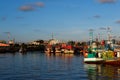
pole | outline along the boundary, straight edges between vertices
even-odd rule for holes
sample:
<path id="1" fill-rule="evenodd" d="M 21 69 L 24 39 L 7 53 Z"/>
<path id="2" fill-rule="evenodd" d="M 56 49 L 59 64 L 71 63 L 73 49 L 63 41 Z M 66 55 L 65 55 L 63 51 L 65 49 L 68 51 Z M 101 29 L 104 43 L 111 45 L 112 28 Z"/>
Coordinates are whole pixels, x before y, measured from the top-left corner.
<path id="1" fill-rule="evenodd" d="M 90 42 L 90 46 L 92 44 L 93 40 L 93 29 L 91 29 L 89 30 Z"/>

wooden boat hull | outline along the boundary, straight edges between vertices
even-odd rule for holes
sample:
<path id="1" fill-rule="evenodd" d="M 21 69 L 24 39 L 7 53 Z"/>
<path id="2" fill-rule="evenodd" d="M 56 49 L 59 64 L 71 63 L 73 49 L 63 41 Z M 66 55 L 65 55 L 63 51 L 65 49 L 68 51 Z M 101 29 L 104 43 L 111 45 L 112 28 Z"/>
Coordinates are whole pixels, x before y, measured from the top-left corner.
<path id="1" fill-rule="evenodd" d="M 104 64 L 116 66 L 120 66 L 120 60 L 106 60 L 104 63 Z"/>

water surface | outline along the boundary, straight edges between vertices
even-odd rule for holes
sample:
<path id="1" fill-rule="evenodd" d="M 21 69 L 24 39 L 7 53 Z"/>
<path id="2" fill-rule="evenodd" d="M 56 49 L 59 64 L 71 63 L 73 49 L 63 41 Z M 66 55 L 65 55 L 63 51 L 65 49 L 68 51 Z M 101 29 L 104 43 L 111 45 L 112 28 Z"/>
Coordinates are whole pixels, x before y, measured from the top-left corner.
<path id="1" fill-rule="evenodd" d="M 97 65 L 93 64 L 89 65 L 84 63 L 83 60 L 83 56 L 76 56 L 72 54 L 64 54 L 48 55 L 44 54 L 46 53 L 34 52 L 29 52 L 25 54 L 17 53 L 13 53 L 15 54 L 10 53 L 0 54 L 0 80 L 120 80 L 120 67 L 115 66 L 103 65 Z"/>

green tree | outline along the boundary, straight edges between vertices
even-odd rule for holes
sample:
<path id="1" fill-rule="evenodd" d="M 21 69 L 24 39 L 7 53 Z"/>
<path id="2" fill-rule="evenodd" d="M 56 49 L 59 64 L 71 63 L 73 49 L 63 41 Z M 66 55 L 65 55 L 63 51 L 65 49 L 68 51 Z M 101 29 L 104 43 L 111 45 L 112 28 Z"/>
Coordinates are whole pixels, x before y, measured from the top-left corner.
<path id="1" fill-rule="evenodd" d="M 6 41 L 4 40 L 0 40 L 0 43 L 6 43 Z"/>
<path id="2" fill-rule="evenodd" d="M 68 41 L 68 44 L 73 46 L 74 44 L 75 46 L 75 41 Z"/>
<path id="3" fill-rule="evenodd" d="M 40 44 L 44 43 L 44 40 L 37 40 L 36 42 L 40 43 Z"/>

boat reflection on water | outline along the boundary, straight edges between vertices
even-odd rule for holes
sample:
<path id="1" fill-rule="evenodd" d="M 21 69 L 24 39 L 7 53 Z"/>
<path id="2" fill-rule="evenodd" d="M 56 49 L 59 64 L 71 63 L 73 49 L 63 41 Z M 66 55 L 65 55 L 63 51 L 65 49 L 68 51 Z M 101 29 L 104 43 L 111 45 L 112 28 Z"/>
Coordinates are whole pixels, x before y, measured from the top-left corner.
<path id="1" fill-rule="evenodd" d="M 98 70 L 98 65 L 94 64 L 84 64 L 84 67 L 87 72 L 88 76 L 89 79 L 92 80 L 99 80 L 97 76 L 98 75 L 97 70 L 99 71 L 101 70 Z"/>
<path id="2" fill-rule="evenodd" d="M 61 68 L 64 66 L 64 69 L 66 65 L 66 68 L 68 68 L 69 69 L 70 66 L 68 66 L 72 64 L 72 60 L 73 60 L 74 54 L 61 54 L 61 53 L 56 53 L 55 55 L 54 54 L 46 54 L 46 56 L 49 61 L 52 61 L 51 63 L 54 62 L 54 66 L 55 66 L 55 64 L 58 64 L 58 66 L 60 66 L 60 64 L 61 64 L 62 67 Z M 64 63 L 65 62 L 65 64 L 61 64 L 62 61 Z M 59 61 L 58 61 L 58 58 L 59 58 Z M 60 64 L 58 62 L 60 62 Z M 57 63 L 56 62 L 57 62 Z"/>
<path id="3" fill-rule="evenodd" d="M 120 68 L 119 66 L 116 66 L 112 65 L 114 66 L 106 65 L 102 67 L 102 71 L 101 75 L 105 76 L 103 77 L 108 77 L 113 80 L 113 79 L 116 80 L 120 80 L 120 70 L 119 72 Z"/>
<path id="4" fill-rule="evenodd" d="M 116 66 L 104 65 L 90 64 L 84 64 L 84 67 L 87 72 L 88 76 L 89 79 L 92 80 L 120 80 L 120 67 Z"/>
<path id="5" fill-rule="evenodd" d="M 51 56 L 65 57 L 73 57 L 75 55 L 73 54 L 66 54 L 58 53 L 52 54 L 54 53 L 46 53 L 46 56 L 50 57 Z"/>

